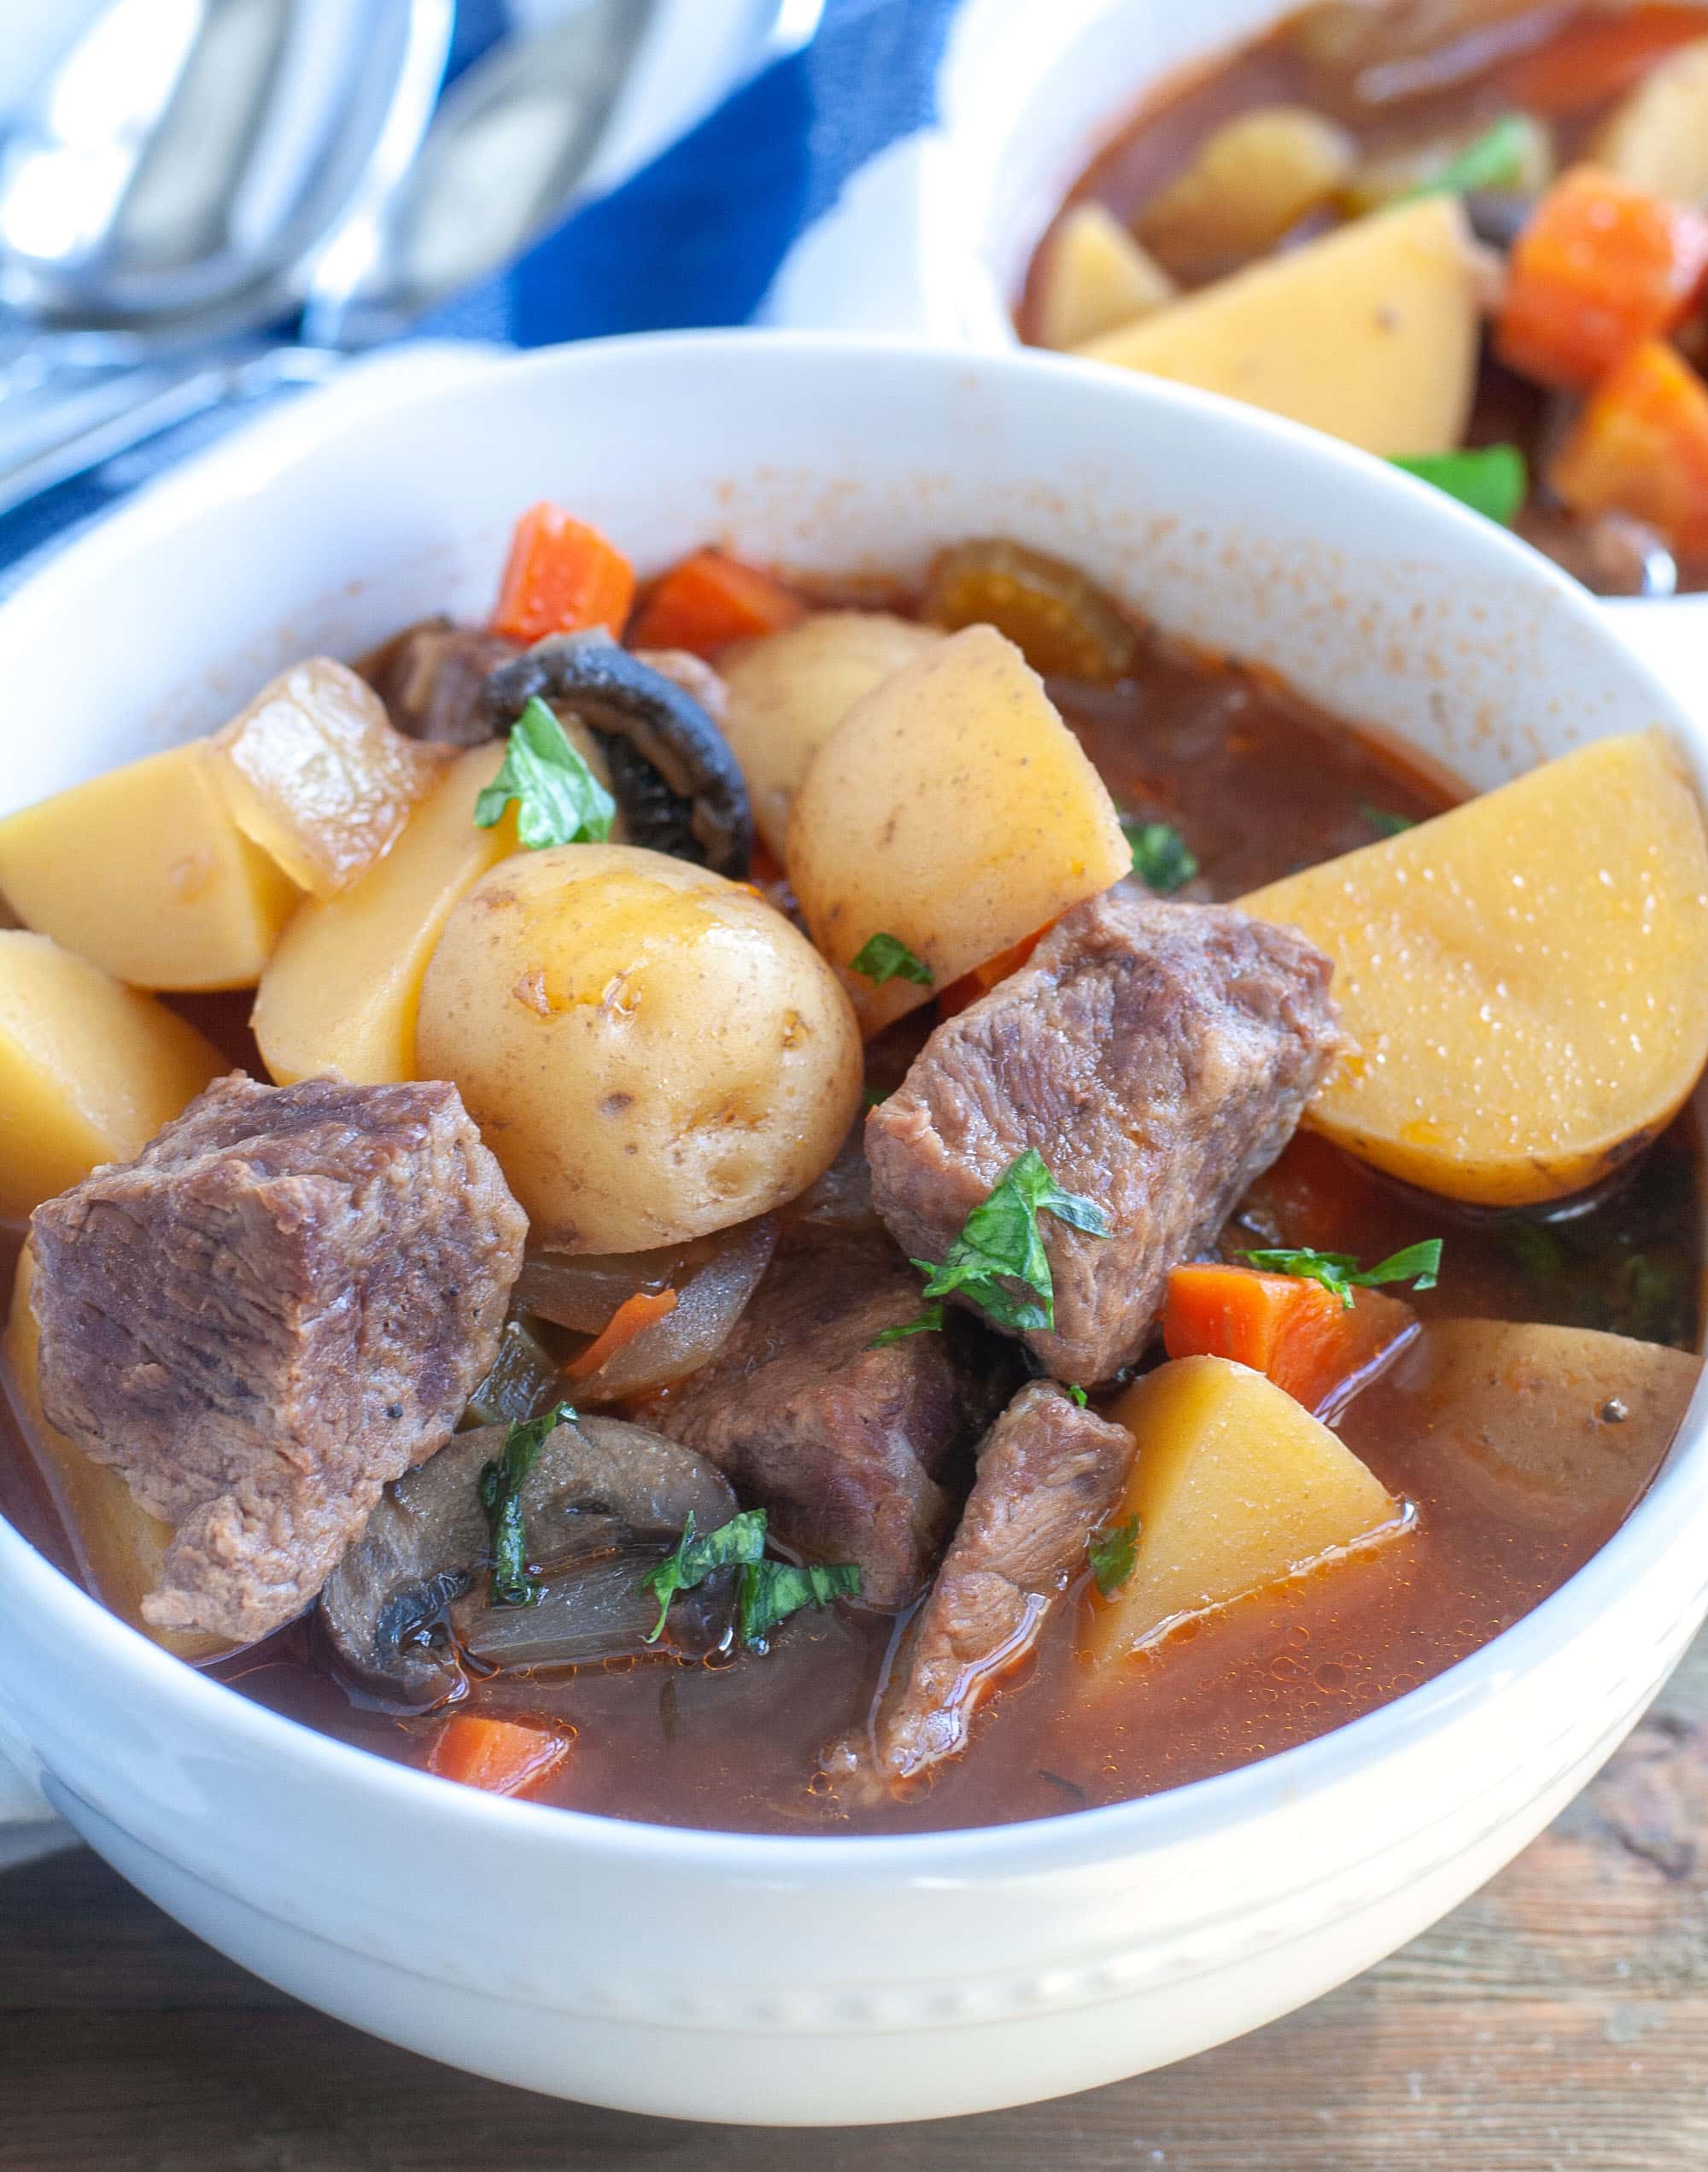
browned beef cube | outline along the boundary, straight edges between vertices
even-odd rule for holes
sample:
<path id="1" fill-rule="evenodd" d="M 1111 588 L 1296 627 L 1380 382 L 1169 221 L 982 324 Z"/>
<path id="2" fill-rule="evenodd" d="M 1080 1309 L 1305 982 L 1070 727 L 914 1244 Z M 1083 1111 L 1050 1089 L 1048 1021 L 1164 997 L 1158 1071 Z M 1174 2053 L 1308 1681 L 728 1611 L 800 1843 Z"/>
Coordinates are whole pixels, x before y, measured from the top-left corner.
<path id="1" fill-rule="evenodd" d="M 50 1420 L 100 1461 L 121 1472 L 141 1505 L 176 1525 L 160 1589 L 143 1602 L 150 1622 L 249 1642 L 281 1625 L 309 1603 L 373 1508 L 383 1485 L 444 1445 L 494 1356 L 527 1224 L 451 1085 L 354 1086 L 325 1077 L 280 1090 L 236 1074 L 215 1083 L 128 1164 L 108 1166 L 37 1210 L 32 1223 L 44 1405 Z"/>
<path id="2" fill-rule="evenodd" d="M 357 667 L 384 703 L 395 728 L 425 742 L 471 747 L 493 739 L 499 730 L 485 705 L 483 692 L 488 674 L 521 653 L 516 643 L 479 627 L 459 626 L 443 616 L 409 626 L 363 659 Z"/>
<path id="3" fill-rule="evenodd" d="M 870 1347 L 876 1334 L 915 1318 L 921 1309 L 919 1278 L 886 1242 L 807 1228 L 781 1249 L 729 1341 L 708 1367 L 634 1414 L 719 1464 L 746 1500 L 767 1508 L 773 1533 L 810 1559 L 858 1564 L 867 1603 L 892 1610 L 906 1605 L 924 1584 L 952 1525 L 970 1450 L 1013 1381 L 998 1344 L 982 1336 L 918 1334 L 879 1349 Z"/>
<path id="4" fill-rule="evenodd" d="M 900 1088 L 868 1116 L 867 1143 L 875 1204 L 904 1250 L 914 1257 L 940 1262 L 967 1219 L 1024 1150 L 1036 1149 L 1058 1185 L 1101 1208 L 1113 1232 L 1104 1239 L 1039 1215 L 1054 1284 L 1055 1326 L 1025 1338 L 1055 1377 L 1085 1385 L 1108 1378 L 1141 1355 L 1160 1309 L 1168 1267 L 1208 1246 L 1248 1184 L 1276 1158 L 1342 1043 L 1328 990 L 1331 965 L 1301 936 L 1227 907 L 1158 903 L 1109 892 L 1070 911 L 1038 947 L 1029 965 L 933 1033 Z"/>
<path id="5" fill-rule="evenodd" d="M 1120 1500 L 1134 1448 L 1126 1431 L 1076 1405 L 1057 1387 L 1040 1381 L 1025 1387 L 993 1426 L 980 1450 L 975 1484 L 929 1595 L 910 1626 L 874 1720 L 870 1746 L 848 1746 L 828 1761 L 843 1778 L 864 1771 L 891 1785 L 913 1779 L 965 1748 L 972 1717 L 999 1681 L 1031 1653 L 1050 1609 L 1087 1567 L 1086 1544 Z"/>

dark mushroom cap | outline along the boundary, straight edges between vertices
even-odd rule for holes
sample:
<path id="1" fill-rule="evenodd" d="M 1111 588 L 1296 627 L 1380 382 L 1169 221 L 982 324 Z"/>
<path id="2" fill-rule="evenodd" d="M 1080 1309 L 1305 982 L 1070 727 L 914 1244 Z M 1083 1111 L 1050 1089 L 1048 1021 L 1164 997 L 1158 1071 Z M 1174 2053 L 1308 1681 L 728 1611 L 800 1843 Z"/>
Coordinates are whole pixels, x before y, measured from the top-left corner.
<path id="1" fill-rule="evenodd" d="M 683 687 L 629 653 L 599 628 L 574 634 L 548 637 L 488 676 L 483 697 L 495 729 L 507 730 L 530 699 L 539 698 L 555 710 L 571 711 L 595 735 L 606 755 L 612 786 L 632 842 L 704 865 L 738 881 L 747 875 L 754 838 L 747 789 L 734 757 L 713 717 Z"/>
<path id="2" fill-rule="evenodd" d="M 639 1647 L 658 1610 L 638 1588 L 648 1561 L 662 1558 L 692 1514 L 700 1531 L 717 1528 L 735 1512 L 734 1494 L 716 1467 L 664 1436 L 616 1419 L 589 1417 L 558 1426 L 544 1444 L 521 1491 L 531 1555 L 551 1572 L 562 1566 L 540 1608 L 498 1610 L 540 1617 L 529 1625 L 527 1665 L 568 1665 Z M 363 1533 L 330 1577 L 319 1599 L 319 1623 L 342 1672 L 396 1704 L 423 1710 L 443 1701 L 460 1681 L 460 1660 L 449 1638 L 427 1635 L 454 1601 L 472 1591 L 488 1550 L 488 1531 L 477 1489 L 482 1467 L 500 1454 L 508 1428 L 496 1425 L 460 1434 L 424 1464 L 385 1489 Z M 471 1649 L 489 1640 L 471 1635 Z"/>

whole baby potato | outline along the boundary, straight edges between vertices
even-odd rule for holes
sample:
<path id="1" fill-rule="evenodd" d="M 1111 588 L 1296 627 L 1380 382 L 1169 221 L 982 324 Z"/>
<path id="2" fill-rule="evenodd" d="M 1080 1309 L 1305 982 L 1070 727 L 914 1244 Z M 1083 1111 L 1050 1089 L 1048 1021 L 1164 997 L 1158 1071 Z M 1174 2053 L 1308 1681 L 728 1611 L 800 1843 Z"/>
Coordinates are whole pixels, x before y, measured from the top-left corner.
<path id="1" fill-rule="evenodd" d="M 638 847 L 579 844 L 515 856 L 494 867 L 453 908 L 425 974 L 417 1027 L 418 1074 L 454 1082 L 530 1219 L 535 1240 L 566 1251 L 627 1251 L 681 1241 L 750 1219 L 795 1197 L 830 1165 L 858 1109 L 862 1087 L 861 1039 L 849 1002 L 830 969 L 793 926 L 754 893 L 691 864 Z"/>

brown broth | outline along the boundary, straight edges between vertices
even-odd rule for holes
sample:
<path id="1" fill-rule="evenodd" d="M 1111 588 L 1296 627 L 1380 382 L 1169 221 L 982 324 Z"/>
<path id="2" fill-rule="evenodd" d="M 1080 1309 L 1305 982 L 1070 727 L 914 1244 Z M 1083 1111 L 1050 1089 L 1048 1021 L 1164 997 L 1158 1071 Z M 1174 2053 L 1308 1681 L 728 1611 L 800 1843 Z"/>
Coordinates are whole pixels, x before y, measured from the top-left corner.
<path id="1" fill-rule="evenodd" d="M 1381 156 L 1448 131 L 1474 130 L 1512 109 L 1521 71 L 1587 19 L 1608 12 L 1607 0 L 1545 0 L 1489 38 L 1488 63 L 1442 91 L 1377 107 L 1360 102 L 1347 78 L 1311 65 L 1287 44 L 1288 25 L 1161 86 L 1093 157 L 1062 208 L 1094 200 L 1129 223 L 1162 185 L 1184 169 L 1211 132 L 1244 112 L 1271 104 L 1308 105 L 1348 129 L 1366 156 Z M 1557 408 L 1550 394 L 1507 372 L 1485 353 L 1466 438 L 1471 446 L 1517 442 L 1537 471 L 1546 459 Z M 1604 584 L 1582 529 L 1538 490 L 1519 519 L 1520 532 L 1594 587 Z M 1037 341 L 1043 267 L 1056 227 L 1052 224 L 1031 259 L 1015 319 L 1022 339 Z M 1617 98 L 1553 122 L 1564 162 L 1577 153 Z M 1702 10 L 1660 0 L 1629 11 L 1665 26 L 1703 34 Z M 1689 590 L 1708 589 L 1708 560 L 1679 564 L 1680 586 Z M 1236 266 L 1205 268 L 1172 264 L 1167 267 L 1190 288 Z M 1306 226 L 1290 239 L 1308 239 L 1321 228 Z"/>
<path id="2" fill-rule="evenodd" d="M 564 1677 L 506 1677 L 476 1693 L 478 1708 L 574 1726 L 575 1752 L 544 1800 L 650 1823 L 781 1833 L 898 1832 L 1009 1822 L 1111 1803 L 1216 1773 L 1313 1738 L 1437 1674 L 1529 1612 L 1605 1543 L 1652 1474 L 1621 1505 L 1543 1526 L 1458 1499 L 1439 1484 L 1418 1408 L 1392 1377 L 1366 1390 L 1338 1426 L 1351 1446 L 1418 1513 L 1406 1537 L 1180 1630 L 1141 1662 L 1095 1678 L 1076 1654 L 1077 1607 L 1059 1607 L 1033 1659 L 978 1721 L 970 1752 L 913 1800 L 851 1812 L 817 1770 L 827 1745 L 863 1727 L 897 1624 L 850 1610 L 796 1619 L 768 1654 L 721 1666 L 626 1662 Z M 1459 796 L 1390 747 L 1320 714 L 1260 673 L 1201 659 L 1148 635 L 1135 678 L 1118 688 L 1051 688 L 1124 811 L 1175 823 L 1202 863 L 1190 894 L 1223 898 L 1372 840 L 1371 811 L 1424 817 Z M 1698 1346 L 1699 1178 L 1694 1114 L 1676 1124 L 1617 1191 L 1558 1221 L 1458 1208 L 1392 1185 L 1304 1134 L 1248 1197 L 1230 1244 L 1307 1244 L 1375 1258 L 1429 1235 L 1448 1240 L 1442 1285 L 1415 1300 L 1421 1314 L 1556 1320 Z M 311 1621 L 211 1670 L 248 1697 L 381 1755 L 424 1762 L 441 1721 L 398 1718 L 352 1700 L 318 1662 Z M 15 1419 L 0 1402 L 0 1509 L 63 1568 L 70 1561 Z M 239 1002 L 189 1006 L 238 1060 L 249 1053 Z"/>

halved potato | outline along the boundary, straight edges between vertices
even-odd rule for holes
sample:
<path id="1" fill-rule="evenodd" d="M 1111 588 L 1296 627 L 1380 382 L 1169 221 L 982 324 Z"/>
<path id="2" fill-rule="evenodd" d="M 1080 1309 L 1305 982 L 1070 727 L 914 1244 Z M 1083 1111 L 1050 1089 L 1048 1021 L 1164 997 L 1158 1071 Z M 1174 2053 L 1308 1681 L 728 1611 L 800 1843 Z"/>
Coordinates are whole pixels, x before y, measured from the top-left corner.
<path id="1" fill-rule="evenodd" d="M 932 992 L 1016 944 L 1131 871 L 1131 851 L 1108 790 L 1016 647 L 987 625 L 961 630 L 886 680 L 852 709 L 812 761 L 797 799 L 788 835 L 787 868 L 815 943 L 836 968 L 868 1034 L 930 999 Z M 897 938 L 926 968 L 930 986 L 898 977 L 879 983 L 851 969 L 853 960 L 877 934 Z"/>
<path id="2" fill-rule="evenodd" d="M 747 784 L 759 833 L 780 863 L 786 858 L 789 812 L 812 758 L 853 705 L 891 674 L 937 645 L 943 635 L 934 628 L 880 612 L 847 610 L 818 612 L 778 633 L 746 643 L 722 662 L 727 700 L 722 728 Z"/>
<path id="3" fill-rule="evenodd" d="M 363 1085 L 404 1081 L 415 1076 L 415 1026 L 423 977 L 453 905 L 488 869 L 517 847 L 513 807 L 492 828 L 475 827 L 475 802 L 501 765 L 502 748 L 489 745 L 465 752 L 429 799 L 417 809 L 388 855 L 342 897 L 306 901 L 291 922 L 260 980 L 251 1022 L 268 1073 L 281 1086 L 329 1071 Z"/>
<path id="4" fill-rule="evenodd" d="M 1346 1549 L 1406 1529 L 1403 1508 L 1334 1433 L 1266 1377 L 1228 1359 L 1196 1355 L 1167 1361 L 1126 1391 L 1106 1414 L 1135 1437 L 1138 1452 L 1126 1496 L 1109 1524 L 1139 1519 L 1133 1573 L 1109 1600 L 1097 1604 L 1086 1636 L 1092 1660 L 1104 1667 L 1153 1642 L 1184 1621 L 1325 1564 Z"/>
<path id="5" fill-rule="evenodd" d="M 1114 328 L 1130 324 L 1173 298 L 1177 284 L 1103 205 L 1087 201 L 1072 208 L 1062 218 L 1048 243 L 1041 268 L 1038 306 L 1038 337 L 1043 346 L 1068 351 Z"/>
<path id="6" fill-rule="evenodd" d="M 214 1079 L 231 1068 L 219 1051 L 196 1029 L 149 996 L 129 986 L 42 934 L 0 930 L 0 1216 L 26 1218 L 37 1204 L 79 1181 L 99 1163 L 130 1159 Z"/>
<path id="7" fill-rule="evenodd" d="M 1329 200 L 1352 171 L 1358 147 L 1347 131 L 1308 107 L 1272 106 L 1251 109 L 1220 125 L 1204 140 L 1188 167 L 1145 203 L 1136 223 L 1140 239 L 1176 267 L 1216 267 L 1257 256 L 1277 243 L 1299 220 Z"/>
<path id="8" fill-rule="evenodd" d="M 1696 203 L 1708 197 L 1708 36 L 1676 50 L 1642 78 L 1593 138 L 1585 155 L 1589 161 L 1645 189 L 1682 202 Z"/>
<path id="9" fill-rule="evenodd" d="M 302 894 L 270 857 L 241 833 L 228 811 L 214 757 L 205 741 L 196 741 L 109 771 L 0 821 L 0 885 L 22 922 L 138 987 L 186 991 L 237 988 L 254 984 Z"/>
<path id="10" fill-rule="evenodd" d="M 172 1525 L 142 1509 L 118 1472 L 95 1462 L 80 1447 L 49 1424 L 39 1402 L 38 1330 L 29 1297 L 34 1270 L 33 1254 L 26 1244 L 19 1259 L 8 1323 L 0 1345 L 20 1414 L 75 1555 L 79 1572 L 92 1594 L 132 1627 L 179 1658 L 202 1664 L 230 1648 L 225 1641 L 203 1632 L 176 1632 L 153 1628 L 142 1616 L 142 1600 L 160 1584 L 163 1558 L 173 1535 Z"/>
<path id="11" fill-rule="evenodd" d="M 1558 759 L 1415 828 L 1268 886 L 1239 901 L 1253 915 L 1300 928 L 1336 962 L 1334 992 L 1357 1051 L 1319 1092 L 1304 1121 L 1364 1160 L 1427 1191 L 1482 1204 L 1515 1205 L 1562 1197 L 1592 1184 L 1647 1144 L 1681 1106 L 1708 1060 L 1708 845 L 1700 810 L 1675 752 L 1658 731 L 1606 740 Z"/>
<path id="12" fill-rule="evenodd" d="M 1078 349 L 1081 354 L 1241 399 L 1383 455 L 1437 453 L 1459 445 L 1470 414 L 1478 354 L 1481 272 L 1461 204 L 1440 194 L 1386 211 L 1295 250 L 1263 261 Z"/>

